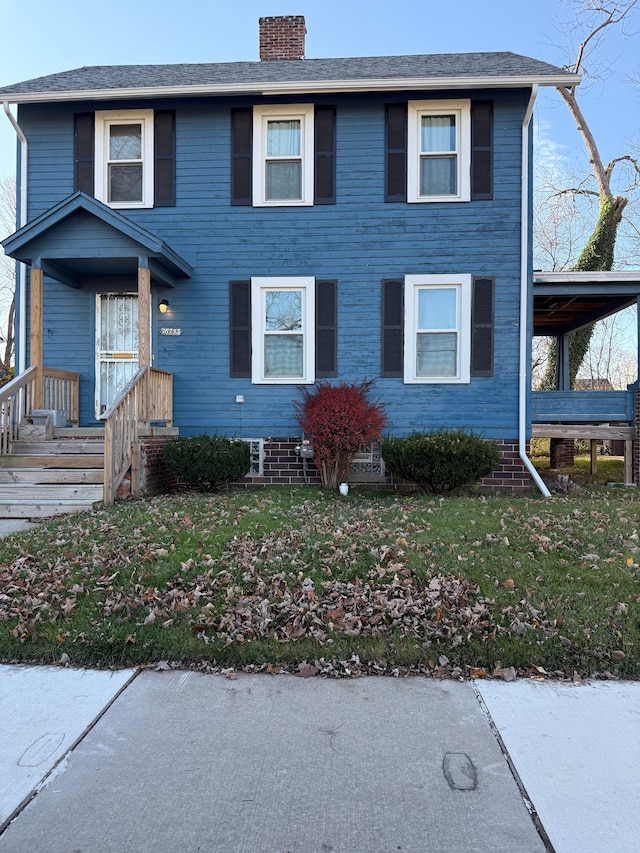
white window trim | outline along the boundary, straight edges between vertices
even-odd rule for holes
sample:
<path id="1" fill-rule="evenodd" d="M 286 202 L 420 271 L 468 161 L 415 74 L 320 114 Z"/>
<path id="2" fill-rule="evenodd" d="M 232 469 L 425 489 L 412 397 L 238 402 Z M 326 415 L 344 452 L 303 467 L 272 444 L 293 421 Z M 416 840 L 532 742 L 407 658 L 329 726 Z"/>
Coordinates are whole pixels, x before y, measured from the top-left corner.
<path id="1" fill-rule="evenodd" d="M 472 277 L 469 273 L 454 275 L 409 275 L 405 276 L 404 357 L 404 384 L 465 384 L 470 382 L 471 318 L 471 299 Z M 429 288 L 454 288 L 457 292 L 457 345 L 456 362 L 459 370 L 456 376 L 431 377 L 420 377 L 416 375 L 416 352 L 418 309 L 418 290 Z"/>
<path id="2" fill-rule="evenodd" d="M 252 384 L 312 384 L 315 380 L 315 277 L 251 277 L 252 333 Z M 302 290 L 302 304 L 303 366 L 303 376 L 287 377 L 266 377 L 264 367 L 265 306 L 264 293 L 271 290 Z"/>
<path id="3" fill-rule="evenodd" d="M 154 118 L 154 110 L 125 110 L 121 111 L 95 111 L 95 197 L 113 209 L 153 208 L 154 196 L 154 142 L 153 138 Z M 108 172 L 109 128 L 116 124 L 131 124 L 140 123 L 142 134 L 142 160 L 143 182 L 142 200 L 138 202 L 108 202 Z"/>
<path id="4" fill-rule="evenodd" d="M 253 111 L 253 206 L 281 207 L 286 206 L 313 206 L 314 197 L 314 104 L 296 104 L 283 106 L 254 106 Z M 275 200 L 271 201 L 266 199 L 266 137 L 268 121 L 276 119 L 291 120 L 299 119 L 301 123 L 302 198 L 291 200 Z"/>
<path id="5" fill-rule="evenodd" d="M 471 105 L 470 98 L 456 100 L 408 101 L 407 188 L 407 202 L 415 203 L 470 201 L 471 127 L 470 115 Z M 421 118 L 425 115 L 441 115 L 452 114 L 456 116 L 457 170 L 457 178 L 456 183 L 458 191 L 456 195 L 420 195 Z"/>

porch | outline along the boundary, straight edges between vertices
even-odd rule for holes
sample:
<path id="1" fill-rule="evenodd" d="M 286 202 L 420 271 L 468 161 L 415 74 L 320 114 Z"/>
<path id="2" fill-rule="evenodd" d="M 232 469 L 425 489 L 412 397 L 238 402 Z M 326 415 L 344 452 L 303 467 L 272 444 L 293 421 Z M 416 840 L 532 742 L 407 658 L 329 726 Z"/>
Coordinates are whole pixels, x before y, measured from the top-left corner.
<path id="1" fill-rule="evenodd" d="M 141 450 L 148 440 L 177 433 L 173 426 L 172 375 L 152 367 L 152 305 L 154 287 L 173 288 L 191 275 L 193 268 L 158 236 L 84 193 L 74 193 L 3 241 L 4 252 L 30 269 L 24 278 L 18 344 L 20 348 L 19 375 L 0 392 L 0 514 L 9 511 L 1 496 L 3 482 L 20 482 L 26 495 L 30 484 L 37 487 L 42 494 L 55 478 L 51 470 L 66 471 L 57 485 L 76 486 L 75 498 L 86 481 L 75 482 L 69 468 L 84 469 L 80 458 L 69 464 L 81 444 L 80 390 L 81 374 L 46 364 L 43 328 L 45 324 L 45 291 L 50 280 L 74 290 L 97 294 L 99 302 L 112 291 L 125 296 L 136 307 L 127 314 L 128 336 L 124 345 L 109 332 L 109 343 L 95 348 L 110 350 L 111 360 L 128 358 L 128 368 L 111 381 L 107 397 L 96 392 L 102 376 L 97 363 L 94 376 L 86 368 L 81 381 L 96 384 L 95 420 L 89 424 L 85 406 L 84 430 L 94 443 L 85 448 L 88 456 L 97 457 L 96 442 L 103 443 L 101 499 L 111 505 L 125 476 L 130 476 L 132 495 L 141 491 Z M 33 482 L 25 481 L 26 474 L 7 473 L 14 467 L 33 470 Z M 56 453 L 51 445 L 34 447 L 56 439 Z M 96 339 L 103 333 L 96 318 Z M 82 492 L 96 500 L 95 489 Z M 55 456 L 45 463 L 35 457 Z M 59 429 L 76 431 L 62 436 Z M 94 357 L 92 346 L 85 356 Z M 70 447 L 59 444 L 66 440 Z"/>
<path id="2" fill-rule="evenodd" d="M 112 505 L 123 481 L 127 478 L 129 494 L 138 495 L 149 486 L 149 454 L 178 432 L 172 426 L 172 375 L 147 367 L 140 368 L 106 413 L 103 427 L 79 427 L 77 419 L 79 375 L 65 371 L 31 367 L 0 390 L 0 518 L 35 518 L 90 508 L 97 500 Z"/>
<path id="3" fill-rule="evenodd" d="M 587 440 L 590 444 L 592 473 L 597 468 L 597 443 L 603 440 L 619 440 L 624 442 L 624 480 L 626 484 L 640 484 L 640 383 L 636 383 L 625 390 L 579 391 L 569 389 L 569 334 L 635 304 L 638 308 L 638 324 L 640 328 L 640 272 L 587 272 L 535 273 L 533 287 L 534 301 L 533 336 L 554 336 L 557 342 L 556 391 L 532 391 L 530 410 L 532 436 L 564 441 Z M 640 353 L 636 352 L 638 364 L 640 374 Z"/>

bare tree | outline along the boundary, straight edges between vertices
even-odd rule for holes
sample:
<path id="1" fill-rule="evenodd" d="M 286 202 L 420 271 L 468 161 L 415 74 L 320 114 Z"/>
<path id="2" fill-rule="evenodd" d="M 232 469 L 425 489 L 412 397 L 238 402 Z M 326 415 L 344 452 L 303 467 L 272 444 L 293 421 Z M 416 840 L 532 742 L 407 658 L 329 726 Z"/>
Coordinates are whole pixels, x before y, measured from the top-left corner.
<path id="1" fill-rule="evenodd" d="M 588 351 L 578 373 L 577 380 L 587 381 L 593 390 L 602 390 L 611 389 L 624 390 L 637 379 L 637 360 L 627 345 L 619 314 L 614 314 L 600 321 L 595 328 Z"/>
<path id="2" fill-rule="evenodd" d="M 599 215 L 598 220 L 582 252 L 571 268 L 577 271 L 604 271 L 613 269 L 615 247 L 618 230 L 631 192 L 640 186 L 640 168 L 637 160 L 629 154 L 622 154 L 605 164 L 585 116 L 578 101 L 578 90 L 576 86 L 558 87 L 557 91 L 567 106 L 581 136 L 588 156 L 592 185 L 587 181 L 562 192 L 574 195 L 597 198 Z M 615 1 L 606 5 L 598 0 L 585 0 L 573 4 L 577 11 L 570 35 L 580 34 L 574 60 L 565 67 L 588 78 L 595 78 L 590 61 L 601 59 L 604 36 L 609 28 L 617 27 L 622 34 L 628 36 L 632 15 L 640 0 Z M 569 346 L 569 379 L 571 386 L 589 346 L 593 327 L 591 326 L 572 334 Z M 614 193 L 612 179 L 615 171 L 624 166 L 628 177 L 626 191 Z M 543 386 L 551 388 L 555 386 L 556 359 L 553 344 Z"/>
<path id="3" fill-rule="evenodd" d="M 15 264 L 11 259 L 6 257 L 0 248 L 0 339 L 0 385 L 10 377 L 14 350 L 15 285 Z M 16 229 L 16 188 L 15 181 L 7 176 L 0 176 L 0 237 L 4 238 Z M 4 324 L 1 318 L 6 318 Z"/>

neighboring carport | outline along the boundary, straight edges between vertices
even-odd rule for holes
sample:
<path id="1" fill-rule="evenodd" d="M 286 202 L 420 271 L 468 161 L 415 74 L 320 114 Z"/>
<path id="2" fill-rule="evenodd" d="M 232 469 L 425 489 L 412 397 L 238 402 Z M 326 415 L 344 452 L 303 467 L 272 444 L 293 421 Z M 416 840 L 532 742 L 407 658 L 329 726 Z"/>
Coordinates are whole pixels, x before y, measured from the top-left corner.
<path id="1" fill-rule="evenodd" d="M 640 484 L 640 387 L 638 382 L 624 390 L 612 391 L 572 391 L 569 387 L 569 335 L 575 331 L 634 305 L 638 307 L 636 321 L 640 329 L 640 271 L 570 272 L 536 272 L 533 281 L 533 336 L 554 336 L 557 342 L 556 390 L 532 392 L 531 410 L 532 435 L 573 442 L 577 438 L 590 439 L 592 449 L 592 468 L 595 467 L 595 442 L 602 439 L 620 439 L 625 441 L 625 482 Z M 636 344 L 636 359 L 640 373 L 640 350 Z"/>

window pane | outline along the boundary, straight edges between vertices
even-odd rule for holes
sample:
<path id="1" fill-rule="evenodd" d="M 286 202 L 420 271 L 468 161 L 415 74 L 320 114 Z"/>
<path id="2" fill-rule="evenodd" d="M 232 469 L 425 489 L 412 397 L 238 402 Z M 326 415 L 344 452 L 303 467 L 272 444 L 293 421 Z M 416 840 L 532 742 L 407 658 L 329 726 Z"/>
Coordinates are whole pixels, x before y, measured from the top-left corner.
<path id="1" fill-rule="evenodd" d="M 109 202 L 138 202 L 142 201 L 142 164 L 138 165 L 109 165 Z"/>
<path id="2" fill-rule="evenodd" d="M 265 340 L 265 377 L 303 377 L 303 335 L 266 335 Z"/>
<path id="3" fill-rule="evenodd" d="M 423 330 L 457 329 L 456 305 L 457 299 L 456 289 L 448 288 L 430 288 L 418 290 L 418 329 Z"/>
<path id="4" fill-rule="evenodd" d="M 275 120 L 267 122 L 267 157 L 296 157 L 300 156 L 300 120 Z"/>
<path id="5" fill-rule="evenodd" d="M 457 376 L 456 351 L 457 337 L 456 333 L 432 334 L 418 334 L 416 345 L 416 376 L 421 377 L 453 377 Z"/>
<path id="6" fill-rule="evenodd" d="M 110 132 L 109 155 L 110 160 L 142 160 L 142 133 L 140 124 L 132 124 L 130 125 L 110 125 Z"/>
<path id="7" fill-rule="evenodd" d="M 456 157 L 423 157 L 420 162 L 420 196 L 439 195 L 453 195 L 457 194 L 456 179 Z"/>
<path id="8" fill-rule="evenodd" d="M 421 153 L 456 151 L 456 135 L 455 118 L 452 114 L 448 116 L 422 116 L 421 123 Z"/>
<path id="9" fill-rule="evenodd" d="M 266 163 L 266 200 L 289 200 L 302 198 L 302 176 L 301 161 L 274 161 Z"/>
<path id="10" fill-rule="evenodd" d="M 267 332 L 279 331 L 281 332 L 302 330 L 302 291 L 266 291 L 265 296 L 265 328 Z"/>

